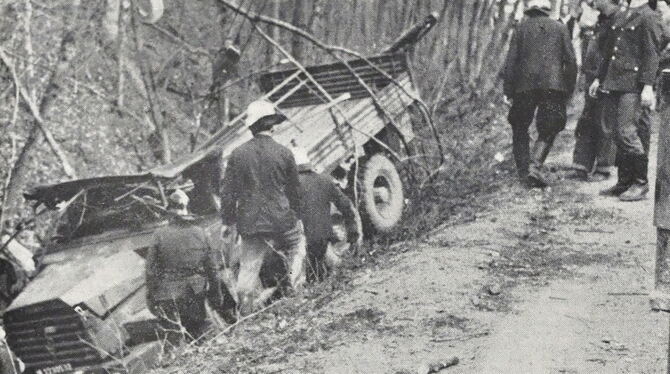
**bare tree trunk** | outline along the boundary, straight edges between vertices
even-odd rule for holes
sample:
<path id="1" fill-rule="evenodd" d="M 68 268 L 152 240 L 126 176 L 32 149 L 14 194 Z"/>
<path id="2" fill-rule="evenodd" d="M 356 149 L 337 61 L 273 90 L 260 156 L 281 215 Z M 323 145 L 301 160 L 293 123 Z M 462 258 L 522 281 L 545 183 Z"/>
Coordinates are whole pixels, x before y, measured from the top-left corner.
<path id="1" fill-rule="evenodd" d="M 268 66 L 274 64 L 277 59 L 273 46 L 267 46 L 265 57 L 265 65 Z M 278 19 L 280 16 L 279 11 L 279 7 L 280 3 L 277 1 L 272 1 L 271 3 L 270 16 Z M 278 40 L 279 35 L 278 34 L 278 29 L 272 26 L 268 26 L 268 32 L 274 40 Z"/>
<path id="2" fill-rule="evenodd" d="M 156 88 L 152 77 L 143 59 L 139 57 L 138 65 L 142 83 L 144 87 L 150 111 L 150 117 L 155 128 L 154 133 L 155 145 L 154 149 L 157 157 L 162 164 L 168 164 L 171 160 L 171 152 L 169 139 L 162 116 L 158 107 Z M 140 38 L 136 17 L 132 8 L 128 12 L 131 12 L 130 21 L 133 31 L 133 37 L 135 45 L 136 53 L 140 52 L 142 47 L 141 36 Z"/>
<path id="3" fill-rule="evenodd" d="M 73 56 L 68 51 L 73 48 L 75 41 L 75 22 L 79 9 L 80 0 L 73 0 L 70 5 L 70 9 L 65 16 L 63 33 L 58 54 L 58 62 L 55 70 L 49 79 L 39 106 L 39 115 L 43 118 L 48 118 L 56 98 L 64 81 L 65 76 L 70 67 Z M 43 138 L 44 133 L 37 117 L 33 122 L 27 138 L 12 168 L 10 177 L 7 183 L 6 194 L 4 201 L 2 220 L 6 220 L 16 215 L 21 201 L 21 193 L 28 181 L 29 169 L 28 161 L 36 147 Z M 2 228 L 5 222 L 0 222 Z"/>
<path id="4" fill-rule="evenodd" d="M 294 5 L 292 19 L 292 24 L 302 29 L 306 29 L 305 28 L 304 0 L 295 0 Z M 297 60 L 302 61 L 304 57 L 304 45 L 301 39 L 295 35 L 291 35 L 291 53 Z"/>

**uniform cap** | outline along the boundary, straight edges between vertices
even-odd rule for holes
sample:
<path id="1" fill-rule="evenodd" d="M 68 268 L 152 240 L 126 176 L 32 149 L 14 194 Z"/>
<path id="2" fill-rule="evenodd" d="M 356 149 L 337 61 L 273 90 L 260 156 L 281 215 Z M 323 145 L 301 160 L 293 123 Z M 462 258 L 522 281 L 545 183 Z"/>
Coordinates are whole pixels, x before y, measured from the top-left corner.
<path id="1" fill-rule="evenodd" d="M 169 197 L 169 208 L 175 211 L 179 214 L 186 215 L 187 213 L 187 209 L 189 202 L 189 198 L 185 192 L 180 189 L 176 189 Z"/>
<path id="2" fill-rule="evenodd" d="M 272 117 L 276 120 L 275 124 L 279 123 L 285 120 L 287 118 L 285 116 L 277 112 L 277 111 L 273 104 L 267 101 L 263 100 L 258 100 L 249 104 L 246 113 L 245 126 L 250 127 L 254 124 L 259 120 L 266 117 Z"/>

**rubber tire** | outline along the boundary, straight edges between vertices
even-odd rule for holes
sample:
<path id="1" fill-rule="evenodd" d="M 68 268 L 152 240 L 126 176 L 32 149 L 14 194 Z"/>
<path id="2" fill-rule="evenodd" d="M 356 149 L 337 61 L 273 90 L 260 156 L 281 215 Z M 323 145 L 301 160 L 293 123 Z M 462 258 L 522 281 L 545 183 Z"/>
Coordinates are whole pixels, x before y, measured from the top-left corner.
<path id="1" fill-rule="evenodd" d="M 404 195 L 402 181 L 398 172 L 394 164 L 388 157 L 381 153 L 377 153 L 370 157 L 364 164 L 360 180 L 360 198 L 361 216 L 366 226 L 371 228 L 376 232 L 387 233 L 392 231 L 398 224 L 401 220 L 404 206 Z M 388 205 L 381 211 L 375 201 L 374 190 L 375 181 L 381 177 L 388 183 L 389 199 Z"/>

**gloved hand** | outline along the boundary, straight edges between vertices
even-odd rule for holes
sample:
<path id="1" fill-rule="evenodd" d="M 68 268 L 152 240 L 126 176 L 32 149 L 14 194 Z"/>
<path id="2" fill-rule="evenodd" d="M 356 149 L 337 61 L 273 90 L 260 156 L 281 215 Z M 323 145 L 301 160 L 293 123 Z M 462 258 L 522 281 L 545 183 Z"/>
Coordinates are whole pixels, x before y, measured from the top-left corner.
<path id="1" fill-rule="evenodd" d="M 596 98 L 600 87 L 600 83 L 599 79 L 595 79 L 589 88 L 589 94 L 592 98 Z"/>

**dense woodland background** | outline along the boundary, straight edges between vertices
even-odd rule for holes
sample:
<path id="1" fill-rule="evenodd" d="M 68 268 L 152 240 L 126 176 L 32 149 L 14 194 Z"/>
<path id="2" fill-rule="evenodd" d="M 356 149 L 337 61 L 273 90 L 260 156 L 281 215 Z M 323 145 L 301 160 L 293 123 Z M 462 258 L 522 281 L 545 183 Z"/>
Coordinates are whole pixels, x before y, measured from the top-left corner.
<path id="1" fill-rule="evenodd" d="M 0 15 L 0 197 L 2 204 L 0 223 L 30 214 L 23 206 L 22 192 L 29 186 L 99 175 L 133 173 L 172 160 L 189 151 L 192 138 L 200 142 L 223 125 L 225 118 L 239 112 L 258 92 L 254 78 L 242 80 L 240 85 L 220 90 L 214 95 L 208 95 L 213 82 L 213 65 L 226 39 L 239 45 L 242 55 L 237 78 L 245 77 L 254 71 L 281 68 L 279 54 L 253 30 L 251 22 L 227 9 L 220 0 L 179 1 L 164 0 L 165 12 L 155 24 L 146 23 L 136 10 L 149 0 L 117 0 L 95 1 L 67 0 L 1 0 Z M 370 55 L 379 52 L 405 29 L 431 12 L 439 14 L 439 24 L 416 46 L 411 59 L 421 95 L 431 108 L 449 153 L 450 172 L 437 183 L 456 183 L 451 193 L 467 192 L 479 172 L 497 163 L 494 156 L 508 142 L 507 125 L 499 120 L 501 109 L 496 82 L 515 20 L 523 9 L 524 0 L 337 0 L 235 0 L 238 6 L 292 23 L 330 44 L 344 46 Z M 305 63 L 328 62 L 325 53 L 291 33 L 263 24 L 258 24 Z M 427 204 L 421 208 L 434 211 L 425 220 L 449 213 Z"/>

